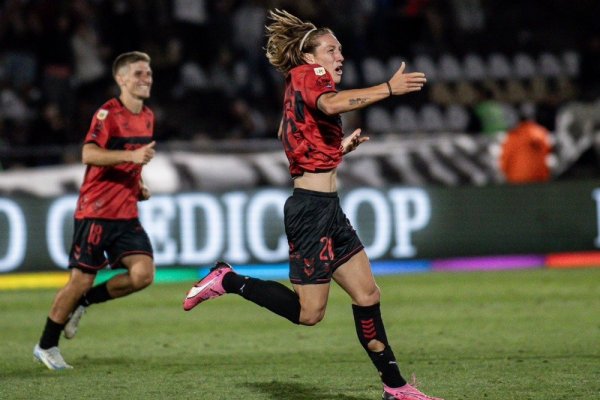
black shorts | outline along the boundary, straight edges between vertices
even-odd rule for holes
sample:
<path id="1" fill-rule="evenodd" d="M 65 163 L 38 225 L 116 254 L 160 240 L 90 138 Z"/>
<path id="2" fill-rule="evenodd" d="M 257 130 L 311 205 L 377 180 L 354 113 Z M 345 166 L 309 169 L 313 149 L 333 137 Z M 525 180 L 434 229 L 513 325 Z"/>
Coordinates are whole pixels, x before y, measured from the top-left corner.
<path id="1" fill-rule="evenodd" d="M 284 209 L 284 223 L 289 245 L 290 270 L 289 275 L 290 281 L 295 284 L 317 284 L 330 282 L 335 269 L 347 261 L 354 255 L 361 251 L 364 247 L 341 208 L 337 193 L 330 193 L 318 192 L 301 189 L 294 189 L 293 195 L 287 199 Z"/>
<path id="2" fill-rule="evenodd" d="M 76 268 L 88 273 L 95 274 L 109 264 L 112 269 L 122 267 L 121 259 L 127 255 L 138 254 L 145 254 L 153 258 L 153 251 L 151 243 L 147 234 L 141 225 L 138 219 L 124 220 L 90 219 L 75 219 L 73 239 L 69 257 L 69 268 Z"/>

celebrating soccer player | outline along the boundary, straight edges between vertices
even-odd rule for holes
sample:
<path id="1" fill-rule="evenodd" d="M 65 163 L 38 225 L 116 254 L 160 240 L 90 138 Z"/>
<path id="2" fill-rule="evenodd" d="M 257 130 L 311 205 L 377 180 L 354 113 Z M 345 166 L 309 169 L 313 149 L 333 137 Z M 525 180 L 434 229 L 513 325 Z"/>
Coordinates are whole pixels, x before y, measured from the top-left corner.
<path id="1" fill-rule="evenodd" d="M 218 262 L 208 275 L 191 288 L 184 302 L 184 309 L 190 310 L 202 301 L 227 293 L 235 293 L 297 324 L 316 325 L 324 316 L 332 278 L 347 292 L 351 299 L 358 339 L 380 374 L 384 389 L 383 400 L 434 400 L 406 382 L 401 374 L 387 337 L 380 311 L 380 293 L 372 274 L 370 264 L 361 242 L 341 208 L 337 192 L 336 170 L 343 157 L 369 139 L 357 129 L 345 138 L 342 130 L 340 114 L 365 107 L 389 97 L 421 90 L 426 81 L 424 73 L 404 73 L 404 62 L 388 81 L 372 87 L 350 90 L 337 91 L 336 86 L 342 80 L 344 60 L 339 42 L 330 29 L 317 27 L 281 10 L 270 11 L 271 24 L 267 26 L 267 41 L 266 54 L 271 64 L 285 75 L 286 85 L 283 108 L 283 116 L 278 133 L 289 161 L 289 168 L 294 184 L 293 195 L 287 200 L 284 210 L 284 223 L 289 245 L 290 280 L 293 285 L 293 291 L 281 284 L 239 275 L 226 263 Z"/>
<path id="2" fill-rule="evenodd" d="M 113 63 L 113 76 L 120 89 L 120 96 L 107 101 L 95 114 L 83 145 L 82 160 L 87 167 L 76 208 L 73 240 L 69 258 L 70 277 L 66 285 L 57 293 L 50 310 L 40 341 L 34 348 L 34 357 L 52 370 L 72 368 L 63 358 L 58 347 L 61 330 L 68 340 L 75 335 L 80 319 L 88 306 L 128 295 L 149 286 L 154 278 L 153 250 L 149 238 L 139 222 L 137 201 L 149 199 L 150 194 L 141 177 L 142 168 L 153 158 L 155 153 L 153 140 L 154 114 L 143 102 L 149 98 L 153 80 L 149 56 L 141 52 L 130 52 L 119 55 Z M 92 287 L 97 273 L 109 264 L 113 268 L 125 268 L 127 272 L 115 276 L 108 281 Z"/>

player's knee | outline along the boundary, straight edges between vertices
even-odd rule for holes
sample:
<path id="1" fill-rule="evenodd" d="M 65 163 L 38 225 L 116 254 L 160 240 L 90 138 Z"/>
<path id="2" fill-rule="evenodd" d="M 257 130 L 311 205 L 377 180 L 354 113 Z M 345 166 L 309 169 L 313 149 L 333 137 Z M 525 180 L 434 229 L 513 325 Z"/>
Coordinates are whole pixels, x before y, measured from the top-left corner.
<path id="1" fill-rule="evenodd" d="M 301 310 L 300 319 L 300 324 L 308 326 L 313 326 L 317 324 L 323 320 L 325 312 L 324 307 L 323 309 L 313 310 L 309 311 L 304 309 Z"/>
<path id="2" fill-rule="evenodd" d="M 79 273 L 80 274 L 73 274 L 66 285 L 67 289 L 72 291 L 77 294 L 82 295 L 91 289 L 92 285 L 93 286 L 95 275 Z"/>
<path id="3" fill-rule="evenodd" d="M 302 317 L 300 319 L 300 324 L 308 326 L 313 326 L 319 323 L 323 318 L 323 316 L 317 315 L 312 315 L 308 316 Z"/>
<path id="4" fill-rule="evenodd" d="M 154 280 L 154 270 L 134 274 L 132 278 L 133 289 L 137 291 L 145 288 L 152 284 Z"/>
<path id="5" fill-rule="evenodd" d="M 358 306 L 370 306 L 376 304 L 380 302 L 381 296 L 379 288 L 375 284 L 372 288 L 367 291 L 356 296 L 354 300 Z"/>
<path id="6" fill-rule="evenodd" d="M 139 286 L 140 289 L 142 289 L 149 286 L 153 283 L 154 279 L 154 272 L 143 275 L 140 279 Z"/>

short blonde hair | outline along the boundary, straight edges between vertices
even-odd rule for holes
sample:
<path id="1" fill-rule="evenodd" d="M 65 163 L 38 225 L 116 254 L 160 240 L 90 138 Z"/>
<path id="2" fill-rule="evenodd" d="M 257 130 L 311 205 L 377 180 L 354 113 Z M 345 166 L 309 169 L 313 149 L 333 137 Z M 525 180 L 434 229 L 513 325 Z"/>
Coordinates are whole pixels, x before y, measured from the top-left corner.
<path id="1" fill-rule="evenodd" d="M 123 53 L 116 57 L 113 63 L 112 67 L 112 71 L 113 77 L 117 77 L 116 76 L 121 68 L 129 65 L 136 62 L 143 61 L 150 63 L 152 58 L 146 53 L 138 51 L 133 51 L 131 52 Z"/>

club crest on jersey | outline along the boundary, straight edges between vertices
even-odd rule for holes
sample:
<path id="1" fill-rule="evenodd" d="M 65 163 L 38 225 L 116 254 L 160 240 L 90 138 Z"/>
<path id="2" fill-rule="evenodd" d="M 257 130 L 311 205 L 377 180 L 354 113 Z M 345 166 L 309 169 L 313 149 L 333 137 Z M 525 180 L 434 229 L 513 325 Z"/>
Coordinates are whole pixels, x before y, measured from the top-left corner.
<path id="1" fill-rule="evenodd" d="M 100 109 L 97 114 L 97 118 L 98 120 L 102 120 L 106 119 L 107 116 L 109 112 L 107 111 L 109 110 L 101 109 Z"/>
<path id="2" fill-rule="evenodd" d="M 324 67 L 316 67 L 318 68 L 314 68 L 314 71 L 317 76 L 320 76 L 325 75 L 326 71 Z"/>

